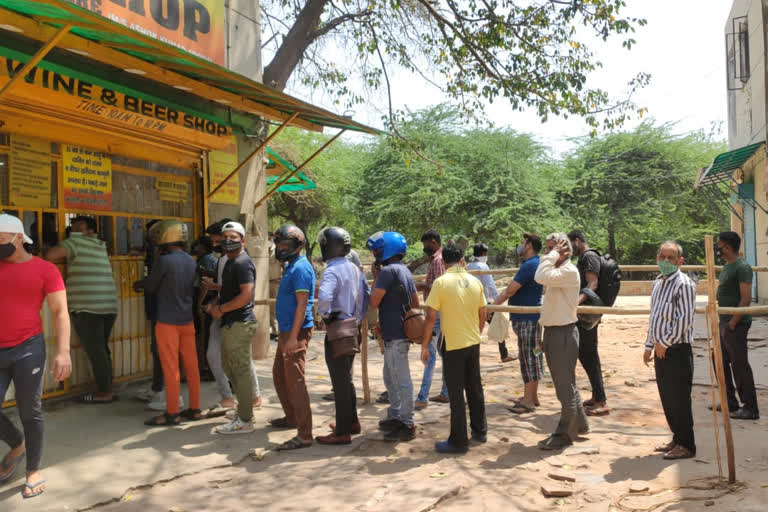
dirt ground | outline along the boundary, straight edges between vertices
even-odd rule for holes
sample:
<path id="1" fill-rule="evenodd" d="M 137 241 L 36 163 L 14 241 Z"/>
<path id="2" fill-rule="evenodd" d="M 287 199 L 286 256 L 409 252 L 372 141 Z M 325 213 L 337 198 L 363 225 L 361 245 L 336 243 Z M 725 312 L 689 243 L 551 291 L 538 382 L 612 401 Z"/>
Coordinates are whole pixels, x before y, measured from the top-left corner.
<path id="1" fill-rule="evenodd" d="M 153 481 L 142 474 L 122 476 L 135 482 L 109 498 L 94 498 L 88 506 L 72 506 L 51 498 L 42 509 L 29 503 L 3 510 L 87 510 L 128 512 L 229 510 L 322 511 L 414 511 L 503 510 L 526 511 L 557 510 L 575 511 L 648 510 L 652 505 L 685 496 L 701 500 L 668 504 L 656 510 L 765 511 L 768 500 L 768 418 L 768 391 L 763 384 L 768 365 L 764 338 L 751 341 L 752 358 L 759 383 L 759 398 L 764 410 L 763 420 L 733 423 L 737 478 L 747 486 L 742 490 L 719 497 L 720 490 L 672 490 L 653 496 L 636 496 L 623 502 L 629 509 L 616 508 L 612 503 L 634 484 L 659 492 L 718 475 L 712 413 L 706 406 L 711 403 L 705 341 L 696 341 L 697 381 L 693 391 L 698 457 L 669 463 L 651 450 L 670 437 L 659 401 L 653 370 L 642 365 L 642 357 L 647 321 L 644 317 L 609 317 L 600 325 L 600 350 L 611 415 L 591 419 L 591 432 L 567 452 L 541 452 L 535 444 L 553 430 L 560 412 L 549 377 L 544 378 L 540 391 L 541 407 L 532 414 L 519 416 L 506 411 L 511 399 L 522 394 L 522 382 L 517 361 L 501 365 L 495 343 L 484 342 L 481 353 L 489 430 L 487 445 L 474 444 L 466 455 L 446 456 L 435 453 L 434 442 L 448 436 L 449 405 L 433 404 L 415 415 L 419 434 L 412 443 L 386 444 L 375 426 L 387 406 L 359 404 L 364 434 L 354 437 L 352 445 L 341 447 L 316 446 L 287 454 L 269 450 L 295 433 L 263 430 L 236 440 L 211 436 L 209 432 L 221 419 L 179 428 L 179 451 L 205 457 L 205 451 L 230 451 L 228 459 L 217 458 L 190 468 L 177 461 L 163 477 Z M 316 435 L 326 432 L 335 408 L 320 398 L 330 388 L 320 343 L 315 343 L 307 367 Z M 269 378 L 263 379 L 267 403 L 256 415 L 260 425 L 281 412 Z M 377 342 L 370 341 L 370 373 L 374 397 L 383 390 Z M 544 498 L 540 487 L 554 484 L 566 486 L 574 495 L 563 498 Z M 422 370 L 417 350 L 411 350 L 411 370 L 416 388 L 420 382 Z M 579 366 L 577 376 L 583 399 L 590 396 L 586 375 Z M 556 482 L 548 476 L 554 471 L 569 473 L 576 482 Z M 755 333 L 768 333 L 768 323 L 756 322 Z M 269 375 L 269 361 L 260 362 L 260 375 Z M 621 299 L 624 305 L 638 305 L 647 299 Z M 248 456 L 248 447 L 264 455 L 259 461 Z M 438 367 L 432 390 L 438 391 L 440 371 Z M 727 475 L 723 438 L 721 434 L 723 470 Z M 359 363 L 354 373 L 360 390 Z M 120 467 L 119 450 L 112 462 Z M 510 348 L 517 343 L 511 333 Z"/>

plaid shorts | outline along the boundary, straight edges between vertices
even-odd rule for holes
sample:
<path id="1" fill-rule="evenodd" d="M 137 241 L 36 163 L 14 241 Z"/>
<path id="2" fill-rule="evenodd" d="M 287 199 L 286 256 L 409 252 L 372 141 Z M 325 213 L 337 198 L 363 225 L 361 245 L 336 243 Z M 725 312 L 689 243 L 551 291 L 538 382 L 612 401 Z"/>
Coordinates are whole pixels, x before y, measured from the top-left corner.
<path id="1" fill-rule="evenodd" d="M 511 321 L 512 327 L 518 339 L 519 360 L 523 382 L 527 383 L 540 380 L 543 374 L 543 354 L 535 355 L 534 348 L 541 345 L 542 339 L 542 328 L 537 321 Z"/>

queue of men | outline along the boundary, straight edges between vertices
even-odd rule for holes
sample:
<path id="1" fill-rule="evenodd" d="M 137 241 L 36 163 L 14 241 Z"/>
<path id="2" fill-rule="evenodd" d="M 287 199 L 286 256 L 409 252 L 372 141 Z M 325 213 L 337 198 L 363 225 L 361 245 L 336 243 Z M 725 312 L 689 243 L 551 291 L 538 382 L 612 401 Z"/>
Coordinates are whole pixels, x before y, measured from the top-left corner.
<path id="1" fill-rule="evenodd" d="M 473 442 L 486 443 L 488 431 L 480 366 L 480 339 L 488 318 L 487 303 L 540 307 L 540 313 L 514 313 L 509 316 L 518 341 L 517 354 L 525 392 L 509 411 L 529 415 L 539 406 L 538 386 L 546 362 L 562 412 L 555 430 L 537 445 L 542 450 L 562 449 L 590 431 L 588 417 L 609 414 L 596 341 L 599 319 L 577 315 L 578 305 L 599 299 L 604 260 L 588 246 L 583 232 L 553 233 L 543 240 L 533 233 L 524 234 L 517 249 L 521 264 L 518 272 L 502 293 L 468 273 L 463 249 L 454 242 L 443 243 L 438 231 L 428 230 L 421 240 L 430 263 L 426 282 L 418 285 L 403 262 L 409 247 L 403 234 L 390 231 L 373 233 L 365 244 L 376 262 L 371 266 L 375 284 L 370 288 L 359 265 L 349 258 L 352 242 L 349 232 L 337 227 L 325 228 L 316 237 L 326 266 L 317 288 L 315 271 L 304 253 L 308 239 L 298 227 L 285 224 L 274 233 L 274 254 L 282 269 L 275 307 L 278 341 L 271 375 L 284 414 L 269 421 L 269 428 L 297 431 L 278 450 L 295 450 L 319 444 L 344 445 L 361 432 L 352 377 L 353 360 L 368 336 L 359 329 L 367 308 L 378 309 L 378 330 L 384 345 L 383 377 L 390 405 L 378 424 L 385 441 L 406 442 L 415 438 L 414 410 L 426 407 L 429 401 L 450 403 L 451 419 L 449 437 L 434 444 L 439 453 L 465 453 Z M 133 285 L 152 300 L 153 350 L 165 393 L 162 414 L 146 419 L 146 425 L 159 428 L 226 414 L 228 421 L 213 429 L 218 435 L 247 434 L 255 430 L 254 410 L 262 404 L 251 347 L 256 321 L 253 310 L 256 269 L 245 248 L 246 232 L 242 224 L 226 219 L 206 229 L 219 256 L 214 272 L 212 261 L 201 279 L 199 266 L 187 252 L 187 225 L 170 219 L 148 226 L 154 254 L 146 277 Z M 23 245 L 30 243 L 20 219 L 3 213 L 0 217 L 0 278 L 5 285 L 0 300 L 4 328 L 0 335 L 0 398 L 13 382 L 23 433 L 0 410 L 0 437 L 10 448 L 0 464 L 0 482 L 9 480 L 26 456 L 27 475 L 23 497 L 35 497 L 46 490 L 41 473 L 43 425 L 41 399 L 45 349 L 39 312 L 44 300 L 52 313 L 57 345 L 52 371 L 55 381 L 65 380 L 71 372 L 69 342 L 70 318 L 91 362 L 96 390 L 78 398 L 87 405 L 115 401 L 109 342 L 116 311 L 107 251 L 90 217 L 73 218 L 71 238 L 46 253 L 47 260 L 68 264 L 66 287 L 56 266 L 28 253 Z M 669 460 L 696 456 L 692 410 L 694 282 L 679 270 L 684 261 L 682 246 L 673 241 L 662 243 L 657 256 L 659 275 L 653 285 L 650 318 L 643 361 L 654 361 L 660 398 L 673 440 L 657 448 Z M 744 315 L 722 315 L 720 324 L 729 408 L 733 419 L 758 419 L 760 413 L 746 344 L 751 317 Z M 306 356 L 315 325 L 315 302 L 325 328 L 324 350 L 337 414 L 328 434 L 313 438 L 312 414 L 306 380 Z M 752 268 L 738 256 L 741 240 L 735 232 L 720 233 L 717 250 L 726 263 L 720 277 L 717 302 L 722 306 L 747 306 L 751 296 Z M 208 409 L 201 409 L 199 363 L 194 318 L 200 307 L 212 319 L 206 357 L 221 399 Z M 419 344 L 424 371 L 421 387 L 415 396 L 408 355 L 412 344 Z M 590 381 L 593 396 L 582 402 L 576 380 L 576 361 L 580 361 Z M 437 353 L 443 358 L 441 393 L 429 398 Z M 180 394 L 181 360 L 189 392 L 185 409 Z M 480 264 L 486 265 L 487 247 L 479 243 L 473 251 Z M 499 349 L 502 360 L 511 360 L 505 345 Z M 424 306 L 425 318 L 415 312 Z M 151 390 L 159 392 L 155 377 Z"/>

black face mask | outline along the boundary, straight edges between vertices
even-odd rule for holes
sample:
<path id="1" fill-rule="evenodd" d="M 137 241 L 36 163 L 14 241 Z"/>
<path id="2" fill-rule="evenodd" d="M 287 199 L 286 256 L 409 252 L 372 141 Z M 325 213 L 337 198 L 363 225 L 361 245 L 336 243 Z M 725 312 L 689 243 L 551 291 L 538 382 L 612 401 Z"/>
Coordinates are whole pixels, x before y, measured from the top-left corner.
<path id="1" fill-rule="evenodd" d="M 225 240 L 221 242 L 221 247 L 223 251 L 228 253 L 241 251 L 242 246 L 242 242 L 238 241 L 230 240 Z"/>
<path id="2" fill-rule="evenodd" d="M 224 253 L 224 250 L 222 246 L 220 245 L 218 245 L 213 247 L 213 251 L 217 253 L 222 254 Z"/>
<path id="3" fill-rule="evenodd" d="M 434 249 L 430 247 L 424 247 L 423 251 L 426 255 L 431 256 L 436 252 L 435 249 Z"/>
<path id="4" fill-rule="evenodd" d="M 10 257 L 15 253 L 16 249 L 15 245 L 12 242 L 4 244 L 0 244 L 0 259 L 6 259 Z"/>

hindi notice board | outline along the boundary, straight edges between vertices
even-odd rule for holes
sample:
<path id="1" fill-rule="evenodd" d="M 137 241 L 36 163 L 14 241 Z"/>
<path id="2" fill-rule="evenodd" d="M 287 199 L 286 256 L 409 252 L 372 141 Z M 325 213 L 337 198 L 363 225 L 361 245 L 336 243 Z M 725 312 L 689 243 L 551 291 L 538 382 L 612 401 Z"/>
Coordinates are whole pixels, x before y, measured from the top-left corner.
<path id="1" fill-rule="evenodd" d="M 185 182 L 157 179 L 156 182 L 156 186 L 158 193 L 159 200 L 178 203 L 182 203 L 191 200 L 190 184 Z"/>
<path id="2" fill-rule="evenodd" d="M 51 207 L 51 172 L 50 143 L 42 140 L 12 135 L 10 145 L 10 165 L 9 176 L 10 204 L 15 205 L 33 207 Z"/>
<path id="3" fill-rule="evenodd" d="M 70 145 L 65 145 L 62 152 L 63 174 L 63 185 L 64 207 L 87 210 L 112 210 L 112 179 L 111 160 L 109 156 L 103 153 L 89 149 Z"/>
<path id="4" fill-rule="evenodd" d="M 209 190 L 212 190 L 220 184 L 238 165 L 237 147 L 236 138 L 232 135 L 229 145 L 221 150 L 211 151 L 209 155 L 209 173 L 210 179 Z M 235 174 L 226 182 L 224 186 L 220 189 L 211 197 L 209 201 L 214 203 L 240 205 L 239 175 Z"/>

